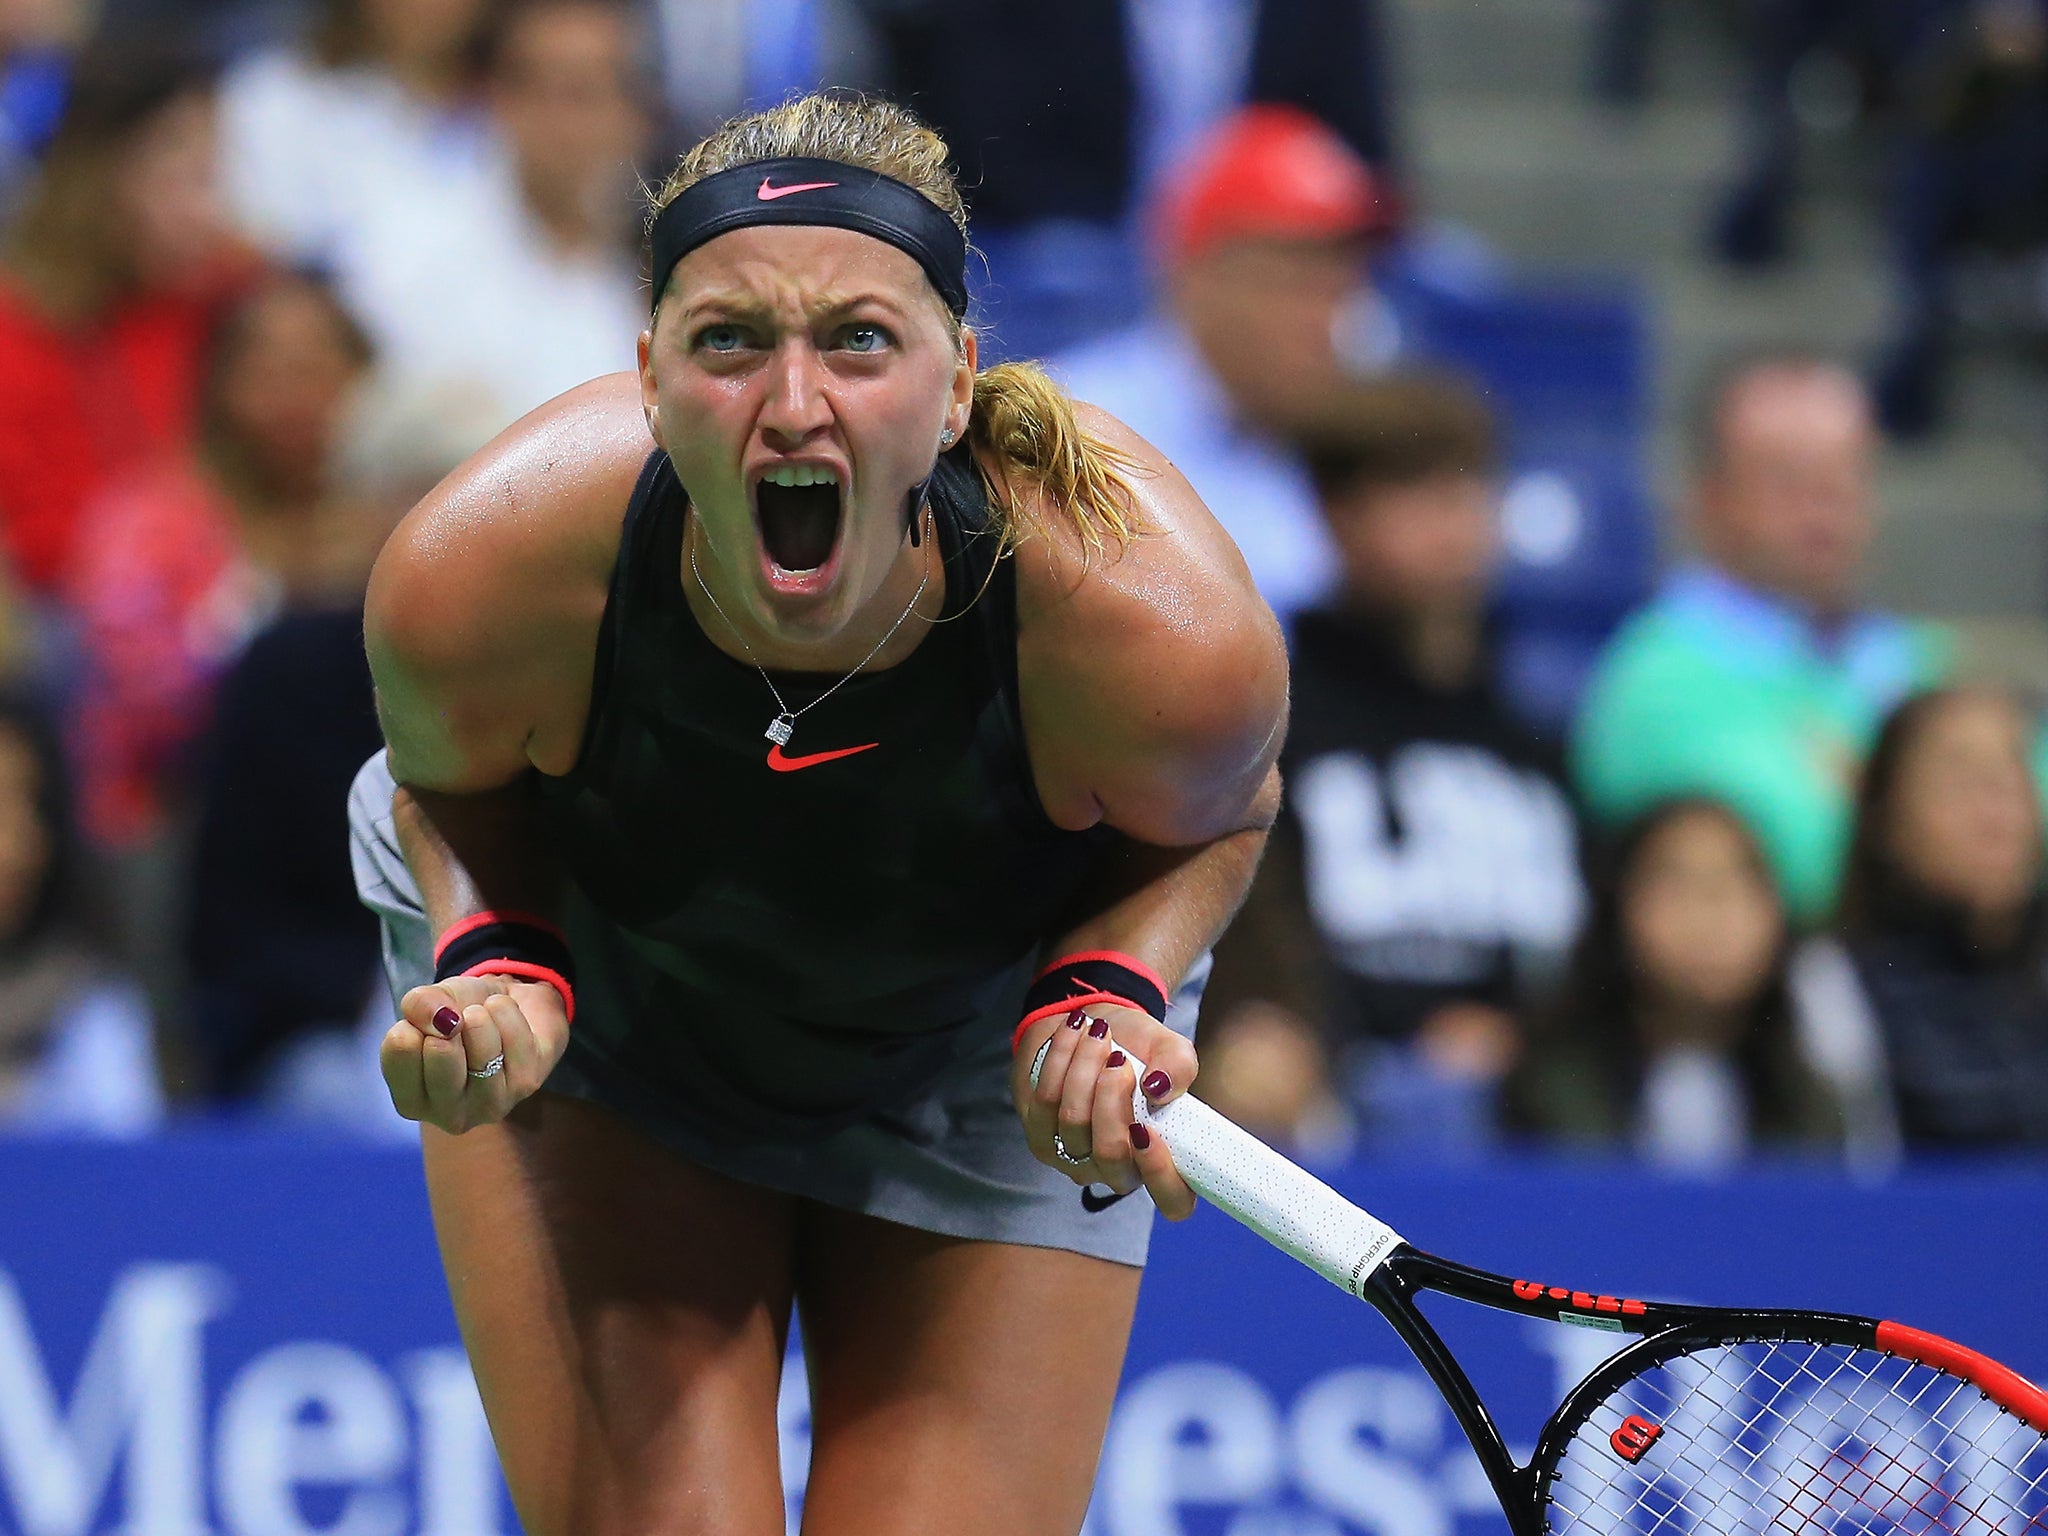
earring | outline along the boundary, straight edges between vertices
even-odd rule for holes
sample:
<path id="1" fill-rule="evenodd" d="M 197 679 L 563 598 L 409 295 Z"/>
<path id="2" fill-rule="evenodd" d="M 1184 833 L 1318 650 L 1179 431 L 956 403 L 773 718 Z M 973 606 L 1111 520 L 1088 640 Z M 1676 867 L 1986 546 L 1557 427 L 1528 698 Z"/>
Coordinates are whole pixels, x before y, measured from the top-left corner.
<path id="1" fill-rule="evenodd" d="M 956 439 L 957 433 L 949 427 L 942 431 L 940 438 L 940 444 L 942 448 L 950 448 Z"/>

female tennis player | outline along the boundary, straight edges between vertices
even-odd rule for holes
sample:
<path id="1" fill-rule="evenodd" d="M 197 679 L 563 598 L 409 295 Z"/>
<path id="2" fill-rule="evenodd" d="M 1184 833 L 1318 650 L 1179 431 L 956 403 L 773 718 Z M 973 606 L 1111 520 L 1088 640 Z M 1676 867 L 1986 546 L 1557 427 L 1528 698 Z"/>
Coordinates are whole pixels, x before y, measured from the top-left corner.
<path id="1" fill-rule="evenodd" d="M 966 312 L 964 212 L 939 139 L 892 105 L 813 96 L 728 125 L 686 156 L 659 195 L 650 237 L 655 304 L 635 375 L 596 380 L 524 420 L 433 492 L 387 546 L 369 594 L 368 635 L 388 749 L 359 776 L 351 809 L 359 886 L 379 913 L 403 1018 L 386 1037 L 381 1064 L 398 1111 L 422 1122 L 427 1182 L 454 1303 L 523 1524 L 533 1535 L 783 1531 L 775 1410 L 788 1325 L 799 1308 L 814 1411 L 806 1531 L 1071 1534 L 1082 1520 L 1132 1313 L 1153 1207 L 1179 1217 L 1194 1203 L 1161 1144 L 1131 1122 L 1133 1050 L 1159 1103 L 1193 1079 L 1191 975 L 1244 892 L 1275 806 L 1286 688 L 1283 645 L 1234 548 L 1171 465 L 1116 422 L 1067 400 L 1035 367 L 977 370 Z"/>

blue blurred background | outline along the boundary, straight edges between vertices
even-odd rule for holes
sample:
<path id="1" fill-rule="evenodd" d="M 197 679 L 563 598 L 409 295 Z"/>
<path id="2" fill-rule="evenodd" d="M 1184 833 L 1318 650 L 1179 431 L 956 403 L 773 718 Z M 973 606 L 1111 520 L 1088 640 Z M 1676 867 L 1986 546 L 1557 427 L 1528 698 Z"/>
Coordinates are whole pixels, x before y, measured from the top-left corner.
<path id="1" fill-rule="evenodd" d="M 510 1529 L 435 1267 L 411 1142 L 374 1073 L 390 1005 L 345 859 L 345 787 L 379 739 L 360 633 L 363 584 L 389 528 L 424 491 L 530 408 L 632 358 L 645 310 L 642 188 L 723 117 L 826 85 L 896 95 L 948 136 L 974 218 L 974 313 L 984 360 L 1031 356 L 1166 450 L 1238 541 L 1295 652 L 1288 807 L 1203 1007 L 1204 1094 L 1443 1252 L 1608 1289 L 1893 1311 L 2048 1373 L 2048 1345 L 2026 1286 L 2048 1228 L 2048 956 L 2040 692 L 2048 680 L 2048 0 L 252 0 L 0 0 L 0 1532 L 475 1532 Z M 1433 1400 L 1373 1321 L 1212 1217 L 1161 1238 L 1095 1518 L 1100 1531 L 1437 1535 L 1487 1507 Z M 1585 1355 L 1506 1329 L 1502 1403 L 1533 1416 Z"/>

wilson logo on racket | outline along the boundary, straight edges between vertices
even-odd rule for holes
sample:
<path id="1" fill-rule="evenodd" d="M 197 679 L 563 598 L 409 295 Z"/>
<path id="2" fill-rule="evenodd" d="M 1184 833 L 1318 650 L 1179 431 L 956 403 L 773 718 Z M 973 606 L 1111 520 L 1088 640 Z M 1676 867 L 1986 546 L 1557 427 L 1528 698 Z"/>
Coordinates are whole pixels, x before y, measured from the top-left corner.
<path id="1" fill-rule="evenodd" d="M 1622 1459 L 1632 1464 L 1638 1462 L 1663 1432 L 1663 1426 L 1639 1415 L 1629 1414 L 1609 1437 L 1610 1445 Z"/>
<path id="2" fill-rule="evenodd" d="M 1638 1317 L 1646 1314 L 1647 1306 L 1642 1301 L 1567 1289 L 1524 1280 L 1515 1280 L 1512 1293 L 1519 1299 L 1526 1301 L 1545 1299 L 1585 1312 Z"/>

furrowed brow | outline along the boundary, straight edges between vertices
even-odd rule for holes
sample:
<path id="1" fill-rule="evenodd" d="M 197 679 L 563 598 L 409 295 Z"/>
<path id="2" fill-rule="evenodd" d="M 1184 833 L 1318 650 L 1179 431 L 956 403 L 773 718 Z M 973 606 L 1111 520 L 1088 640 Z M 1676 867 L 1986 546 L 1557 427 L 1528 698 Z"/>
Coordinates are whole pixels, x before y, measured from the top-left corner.
<path id="1" fill-rule="evenodd" d="M 780 313 L 780 305 L 750 290 L 736 288 L 696 292 L 677 310 L 678 320 L 685 325 L 702 323 L 706 319 L 758 322 L 774 320 Z M 837 321 L 863 312 L 883 316 L 900 323 L 911 312 L 902 298 L 880 290 L 863 288 L 854 290 L 826 291 L 810 295 L 805 302 L 805 315 L 812 326 Z"/>
<path id="2" fill-rule="evenodd" d="M 879 312 L 894 317 L 904 314 L 904 304 L 885 293 L 872 290 L 859 290 L 854 292 L 820 294 L 806 307 L 814 320 L 827 320 L 845 317 L 860 311 Z"/>
<path id="3" fill-rule="evenodd" d="M 697 292 L 683 304 L 678 313 L 681 320 L 694 320 L 709 314 L 732 318 L 752 318 L 769 312 L 773 307 L 761 301 L 759 297 L 742 290 Z"/>

